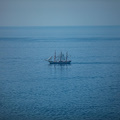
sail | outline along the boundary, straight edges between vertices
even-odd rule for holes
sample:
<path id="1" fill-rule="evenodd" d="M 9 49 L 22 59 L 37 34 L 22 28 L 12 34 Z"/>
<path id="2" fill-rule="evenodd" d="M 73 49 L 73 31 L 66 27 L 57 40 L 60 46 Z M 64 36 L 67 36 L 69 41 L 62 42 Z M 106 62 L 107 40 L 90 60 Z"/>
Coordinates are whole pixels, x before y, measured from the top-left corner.
<path id="1" fill-rule="evenodd" d="M 48 58 L 47 61 L 51 60 L 52 58 L 52 56 Z"/>

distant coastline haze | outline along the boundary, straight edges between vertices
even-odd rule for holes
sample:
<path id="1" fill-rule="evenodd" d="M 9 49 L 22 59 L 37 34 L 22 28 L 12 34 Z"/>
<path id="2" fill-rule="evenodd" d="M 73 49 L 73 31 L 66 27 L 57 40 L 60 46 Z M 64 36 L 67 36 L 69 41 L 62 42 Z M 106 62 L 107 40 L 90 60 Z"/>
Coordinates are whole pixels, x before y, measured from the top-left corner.
<path id="1" fill-rule="evenodd" d="M 25 0 L 0 0 L 0 26 L 93 26 L 120 25 L 120 12 L 119 14 L 120 8 L 120 0 L 72 0 Z"/>

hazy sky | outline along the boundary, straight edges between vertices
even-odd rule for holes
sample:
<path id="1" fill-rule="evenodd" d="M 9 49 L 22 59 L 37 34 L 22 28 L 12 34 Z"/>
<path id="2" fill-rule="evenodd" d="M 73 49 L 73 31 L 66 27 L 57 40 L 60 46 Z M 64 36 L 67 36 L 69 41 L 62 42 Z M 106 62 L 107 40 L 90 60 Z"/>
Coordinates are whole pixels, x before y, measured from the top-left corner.
<path id="1" fill-rule="evenodd" d="M 0 0 L 0 26 L 71 26 L 98 25 L 120 25 L 120 0 Z"/>

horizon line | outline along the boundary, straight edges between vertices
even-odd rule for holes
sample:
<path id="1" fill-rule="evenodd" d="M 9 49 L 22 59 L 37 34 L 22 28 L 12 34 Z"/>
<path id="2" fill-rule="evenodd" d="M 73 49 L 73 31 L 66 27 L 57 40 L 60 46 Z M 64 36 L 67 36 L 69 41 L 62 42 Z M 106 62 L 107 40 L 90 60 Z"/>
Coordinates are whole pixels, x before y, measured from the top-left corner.
<path id="1" fill-rule="evenodd" d="M 77 25 L 79 26 L 73 25 L 69 25 L 61 26 L 57 25 L 59 26 L 53 26 L 55 25 L 51 26 L 47 25 L 49 26 L 0 26 L 0 28 L 5 27 L 118 27 L 119 26 L 120 28 L 120 25 Z"/>

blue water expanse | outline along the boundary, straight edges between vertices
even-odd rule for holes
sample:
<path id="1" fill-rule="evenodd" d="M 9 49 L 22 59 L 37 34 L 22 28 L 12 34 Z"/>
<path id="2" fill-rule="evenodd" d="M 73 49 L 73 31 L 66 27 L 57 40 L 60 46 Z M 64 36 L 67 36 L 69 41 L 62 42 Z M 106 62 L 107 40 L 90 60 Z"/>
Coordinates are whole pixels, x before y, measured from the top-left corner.
<path id="1" fill-rule="evenodd" d="M 80 27 L 0 27 L 0 120 L 120 120 L 120 26 L 95 26 L 97 27 L 89 26 L 84 26 Z M 53 55 L 55 50 L 58 55 L 62 51 L 63 53 L 68 52 L 72 61 L 71 65 L 50 65 L 45 59 Z"/>

